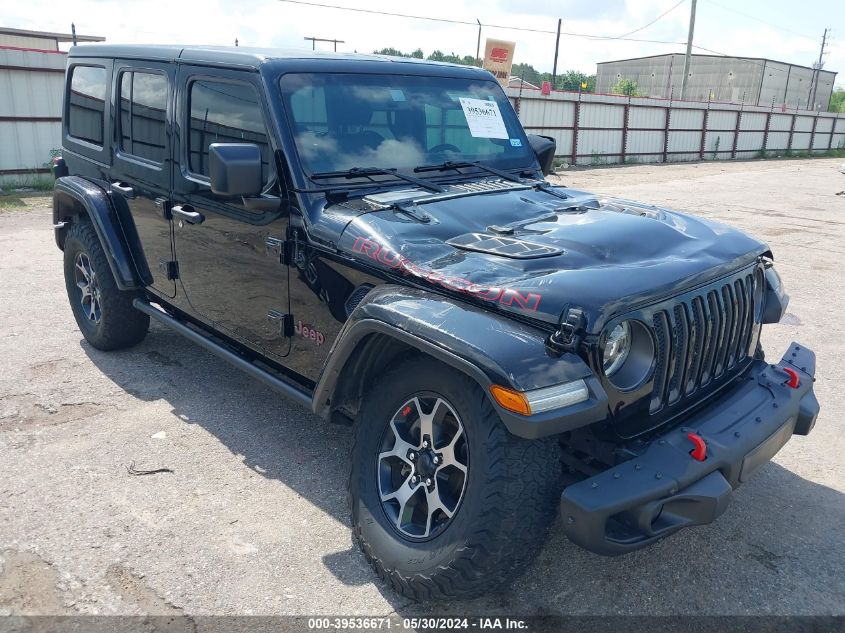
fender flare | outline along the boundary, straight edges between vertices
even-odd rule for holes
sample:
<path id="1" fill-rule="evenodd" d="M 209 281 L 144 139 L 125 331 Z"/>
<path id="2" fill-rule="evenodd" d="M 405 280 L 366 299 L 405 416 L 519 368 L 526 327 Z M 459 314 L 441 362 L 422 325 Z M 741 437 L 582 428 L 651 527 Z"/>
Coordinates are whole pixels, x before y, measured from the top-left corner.
<path id="1" fill-rule="evenodd" d="M 53 197 L 53 216 L 56 244 L 63 250 L 68 221 L 82 213 L 87 214 L 104 249 L 111 270 L 119 290 L 141 289 L 152 281 L 134 224 L 124 201 L 121 209 L 101 187 L 87 179 L 77 176 L 68 176 L 56 179 Z"/>
<path id="2" fill-rule="evenodd" d="M 490 399 L 508 429 L 517 436 L 533 438 L 556 434 L 605 419 L 607 414 L 607 395 L 586 363 L 575 354 L 558 354 L 546 346 L 547 332 L 474 306 L 423 290 L 390 284 L 375 287 L 353 311 L 334 343 L 314 391 L 312 406 L 315 412 L 327 416 L 331 409 L 331 400 L 346 365 L 364 339 L 373 334 L 386 335 L 458 369 L 475 380 L 488 396 L 490 386 L 497 383 L 523 392 L 579 379 L 584 379 L 590 393 L 590 400 L 561 411 L 549 411 L 531 416 L 523 416 L 504 409 Z"/>

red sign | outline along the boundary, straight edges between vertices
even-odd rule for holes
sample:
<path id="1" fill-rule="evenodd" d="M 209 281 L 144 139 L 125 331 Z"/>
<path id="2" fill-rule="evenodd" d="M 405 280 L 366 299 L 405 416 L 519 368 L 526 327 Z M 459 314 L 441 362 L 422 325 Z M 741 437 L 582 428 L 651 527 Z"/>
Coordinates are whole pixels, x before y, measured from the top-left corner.
<path id="1" fill-rule="evenodd" d="M 492 61 L 499 63 L 503 63 L 507 61 L 508 57 L 508 50 L 504 48 L 500 48 L 494 47 L 491 51 L 491 55 Z"/>

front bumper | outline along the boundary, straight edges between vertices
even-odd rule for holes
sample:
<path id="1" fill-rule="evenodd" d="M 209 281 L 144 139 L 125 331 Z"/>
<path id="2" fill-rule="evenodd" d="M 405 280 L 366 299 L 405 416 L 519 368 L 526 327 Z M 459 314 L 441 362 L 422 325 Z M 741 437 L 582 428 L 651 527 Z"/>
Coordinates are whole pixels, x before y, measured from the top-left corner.
<path id="1" fill-rule="evenodd" d="M 756 468 L 769 461 L 793 434 L 807 435 L 814 426 L 820 408 L 813 392 L 815 356 L 812 352 L 794 342 L 777 366 L 756 360 L 741 383 L 715 402 L 687 419 L 684 424 L 651 441 L 638 456 L 565 489 L 561 501 L 564 530 L 570 540 L 591 551 L 605 555 L 618 555 L 646 546 L 682 528 L 711 522 L 726 510 L 733 489 L 745 482 Z M 690 456 L 694 446 L 687 434 L 693 431 L 706 442 L 706 456 L 702 462 Z M 794 371 L 800 380 L 797 387 L 788 386 L 790 376 L 784 368 Z"/>

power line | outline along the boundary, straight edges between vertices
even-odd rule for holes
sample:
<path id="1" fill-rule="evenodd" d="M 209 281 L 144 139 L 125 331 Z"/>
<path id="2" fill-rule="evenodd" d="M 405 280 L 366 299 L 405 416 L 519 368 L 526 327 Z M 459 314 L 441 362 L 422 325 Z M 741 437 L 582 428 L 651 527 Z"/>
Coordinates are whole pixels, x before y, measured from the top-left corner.
<path id="1" fill-rule="evenodd" d="M 447 23 L 470 25 L 476 26 L 476 22 L 465 21 L 443 18 L 396 13 L 376 10 L 358 8 L 312 2 L 301 0 L 280 0 L 278 1 L 316 7 L 337 9 L 355 12 L 407 18 Z"/>
<path id="2" fill-rule="evenodd" d="M 708 2 L 722 9 L 742 16 L 755 21 L 762 23 L 779 30 L 810 39 L 814 39 L 808 35 L 794 31 L 785 27 L 777 25 L 752 15 L 722 4 L 714 0 L 708 0 Z"/>
<path id="3" fill-rule="evenodd" d="M 762 64 L 757 60 L 740 55 L 730 54 L 693 44 L 692 47 L 722 57 L 739 59 L 746 62 L 753 64 L 760 67 L 764 67 L 769 70 L 773 70 L 784 73 L 789 72 L 787 69 L 779 68 L 776 66 L 767 66 L 765 60 Z M 790 66 L 797 66 L 799 65 L 786 62 L 775 62 Z"/>
<path id="4" fill-rule="evenodd" d="M 687 0 L 681 0 L 670 8 L 662 13 L 650 22 L 632 31 L 626 33 L 617 37 L 621 39 L 643 30 L 649 27 L 667 15 L 686 1 Z"/>
<path id="5" fill-rule="evenodd" d="M 437 22 L 472 26 L 477 28 L 478 22 L 401 13 L 359 8 L 300 0 L 277 0 L 282 2 L 307 6 L 342 10 L 354 12 Z M 629 38 L 625 36 L 605 36 L 580 33 L 562 30 L 560 35 L 596 40 L 619 40 L 639 42 L 677 45 L 684 43 L 670 41 L 634 38 Z M 515 31 L 538 33 L 556 35 L 556 30 L 542 29 L 483 23 L 484 27 Z M 638 31 L 646 27 L 641 27 Z"/>

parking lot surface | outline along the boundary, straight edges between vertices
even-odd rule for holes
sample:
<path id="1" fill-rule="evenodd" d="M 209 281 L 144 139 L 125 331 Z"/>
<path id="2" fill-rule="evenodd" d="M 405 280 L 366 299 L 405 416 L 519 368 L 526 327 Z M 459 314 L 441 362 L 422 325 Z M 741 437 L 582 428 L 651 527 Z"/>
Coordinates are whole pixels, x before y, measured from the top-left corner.
<path id="1" fill-rule="evenodd" d="M 845 247 L 845 196 L 841 160 L 820 159 L 628 167 L 562 171 L 562 182 L 573 187 L 662 204 L 732 224 L 769 242 L 792 300 L 784 322 L 764 329 L 764 344 L 770 358 L 778 359 L 792 339 L 817 351 L 817 393 L 823 411 L 811 436 L 797 437 L 735 494 L 727 513 L 710 526 L 687 530 L 650 548 L 618 558 L 602 558 L 577 548 L 555 528 L 538 560 L 505 594 L 466 603 L 418 605 L 396 594 L 378 580 L 350 541 L 345 494 L 350 432 L 324 422 L 164 328 L 154 324 L 145 342 L 131 351 L 100 353 L 84 343 L 67 305 L 60 254 L 52 239 L 49 199 L 31 200 L 25 209 L 0 208 L 0 613 L 7 614 L 463 614 L 845 614 L 845 425 L 845 293 L 842 288 Z M 172 472 L 135 476 L 127 471 L 132 464 L 137 469 L 171 468 Z"/>

